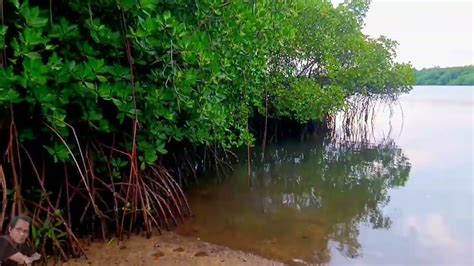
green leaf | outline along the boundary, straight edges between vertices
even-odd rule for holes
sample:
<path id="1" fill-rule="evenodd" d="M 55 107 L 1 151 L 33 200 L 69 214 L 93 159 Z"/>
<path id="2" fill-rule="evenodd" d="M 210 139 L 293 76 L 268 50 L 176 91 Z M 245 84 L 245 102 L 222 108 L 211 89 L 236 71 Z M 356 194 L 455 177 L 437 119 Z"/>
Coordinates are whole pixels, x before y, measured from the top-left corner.
<path id="1" fill-rule="evenodd" d="M 13 3 L 16 9 L 19 9 L 20 5 L 18 0 L 10 0 L 11 3 Z"/>
<path id="2" fill-rule="evenodd" d="M 48 121 L 52 123 L 55 126 L 61 128 L 65 128 L 66 126 L 64 120 L 66 116 L 65 114 L 61 114 L 56 111 L 53 111 L 53 113 L 52 117 L 48 117 Z"/>
<path id="3" fill-rule="evenodd" d="M 43 18 L 38 17 L 34 18 L 31 18 L 31 20 L 26 22 L 28 23 L 29 26 L 36 28 L 43 27 L 47 24 L 48 20 L 47 18 Z"/>
<path id="4" fill-rule="evenodd" d="M 165 149 L 165 144 L 163 141 L 159 146 L 158 144 L 157 151 L 160 152 L 162 154 L 167 154 L 168 151 Z"/>
<path id="5" fill-rule="evenodd" d="M 46 39 L 42 37 L 42 33 L 41 30 L 30 28 L 28 28 L 24 30 L 23 35 L 22 35 L 26 46 L 32 46 L 44 43 Z"/>
<path id="6" fill-rule="evenodd" d="M 88 82 L 83 82 L 83 84 L 84 84 L 86 88 L 93 90 L 97 89 L 96 88 L 96 85 L 94 83 Z"/>
<path id="7" fill-rule="evenodd" d="M 163 18 L 165 21 L 165 22 L 170 19 L 171 19 L 171 14 L 169 10 L 166 10 L 163 14 Z"/>
<path id="8" fill-rule="evenodd" d="M 28 52 L 30 53 L 26 53 L 25 56 L 31 59 L 41 59 L 41 55 L 37 52 Z"/>
<path id="9" fill-rule="evenodd" d="M 35 139 L 35 135 L 32 129 L 31 128 L 27 128 L 22 130 L 19 132 L 19 137 L 21 142 L 30 141 Z"/>
<path id="10" fill-rule="evenodd" d="M 107 99 L 105 100 L 110 100 L 112 99 L 111 94 L 111 86 L 110 86 L 107 84 L 100 84 L 98 88 L 98 95 L 102 98 Z"/>
<path id="11" fill-rule="evenodd" d="M 97 78 L 100 82 L 107 82 L 108 81 L 106 77 L 104 76 L 98 75 Z"/>
<path id="12" fill-rule="evenodd" d="M 127 10 L 133 9 L 136 5 L 136 0 L 122 0 L 121 2 L 124 9 Z"/>
<path id="13" fill-rule="evenodd" d="M 84 114 L 84 119 L 91 121 L 99 121 L 103 119 L 103 117 L 102 113 L 92 110 Z"/>
<path id="14" fill-rule="evenodd" d="M 140 4 L 142 8 L 146 10 L 151 11 L 155 10 L 156 6 L 158 2 L 158 0 L 140 0 Z"/>
<path id="15" fill-rule="evenodd" d="M 146 152 L 145 150 L 145 160 L 148 165 L 152 165 L 157 159 L 158 158 L 155 151 L 151 150 L 147 150 Z"/>
<path id="16" fill-rule="evenodd" d="M 49 44 L 45 46 L 45 48 L 47 51 L 51 51 L 56 49 L 58 46 L 59 45 L 49 45 Z"/>
<path id="17" fill-rule="evenodd" d="M 9 26 L 0 25 L 0 49 L 4 49 L 5 47 L 5 37 L 8 27 Z"/>
<path id="18" fill-rule="evenodd" d="M 47 150 L 47 151 L 50 155 L 54 155 L 55 152 L 54 149 L 45 145 L 42 146 Z"/>
<path id="19" fill-rule="evenodd" d="M 39 28 L 43 27 L 47 24 L 48 20 L 49 19 L 45 18 L 39 17 L 39 8 L 37 7 L 29 7 L 27 2 L 24 2 L 21 7 L 20 10 L 21 15 L 23 16 L 27 24 L 33 28 Z"/>
<path id="20" fill-rule="evenodd" d="M 162 154 L 167 154 L 168 151 L 166 149 L 162 148 L 159 148 L 156 150 Z"/>
<path id="21" fill-rule="evenodd" d="M 10 89 L 0 88 L 0 104 L 3 105 L 7 103 L 16 103 L 21 101 L 22 99 L 21 97 L 20 99 L 20 94 L 16 91 L 12 89 Z"/>

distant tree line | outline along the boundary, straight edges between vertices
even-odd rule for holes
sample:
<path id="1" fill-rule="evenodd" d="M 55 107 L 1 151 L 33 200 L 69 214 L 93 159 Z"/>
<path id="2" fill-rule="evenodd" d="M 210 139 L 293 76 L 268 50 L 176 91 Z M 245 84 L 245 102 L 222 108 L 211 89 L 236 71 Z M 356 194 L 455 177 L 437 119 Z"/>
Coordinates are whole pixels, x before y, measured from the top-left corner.
<path id="1" fill-rule="evenodd" d="M 474 85 L 474 65 L 468 65 L 470 66 L 455 67 L 443 68 L 437 67 L 433 68 L 429 68 L 415 71 L 416 81 L 416 85 Z"/>

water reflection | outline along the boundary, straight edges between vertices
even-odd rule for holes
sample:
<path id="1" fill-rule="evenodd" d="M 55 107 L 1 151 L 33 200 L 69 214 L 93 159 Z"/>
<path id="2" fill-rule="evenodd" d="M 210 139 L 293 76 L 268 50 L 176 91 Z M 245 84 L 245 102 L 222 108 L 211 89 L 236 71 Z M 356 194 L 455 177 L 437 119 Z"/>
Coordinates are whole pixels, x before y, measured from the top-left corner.
<path id="1" fill-rule="evenodd" d="M 309 263 L 328 263 L 331 257 L 330 249 L 335 247 L 346 257 L 354 258 L 362 255 L 362 249 L 358 239 L 360 222 L 369 225 L 375 229 L 388 229 L 391 225 L 390 217 L 384 214 L 382 209 L 391 200 L 387 193 L 390 188 L 402 186 L 407 182 L 411 166 L 407 158 L 391 139 L 384 139 L 377 143 L 351 142 L 327 138 L 309 140 L 303 143 L 286 143 L 267 148 L 267 157 L 263 162 L 253 163 L 251 176 L 252 186 L 248 188 L 247 163 L 236 166 L 235 172 L 220 184 L 214 184 L 213 178 L 190 193 L 190 201 L 196 216 L 178 230 L 181 234 L 199 237 L 204 240 L 251 252 L 267 257 L 291 263 L 295 259 L 303 260 Z"/>

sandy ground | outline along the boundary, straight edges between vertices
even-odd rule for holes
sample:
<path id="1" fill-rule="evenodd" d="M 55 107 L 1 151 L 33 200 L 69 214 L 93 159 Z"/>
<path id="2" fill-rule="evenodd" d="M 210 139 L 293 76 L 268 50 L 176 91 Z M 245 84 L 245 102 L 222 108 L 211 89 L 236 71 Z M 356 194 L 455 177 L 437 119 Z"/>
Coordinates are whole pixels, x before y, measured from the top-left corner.
<path id="1" fill-rule="evenodd" d="M 88 259 L 73 259 L 62 265 L 148 265 L 230 265 L 283 265 L 282 263 L 273 261 L 251 254 L 204 242 L 197 239 L 184 237 L 171 232 L 164 232 L 163 235 L 158 235 L 148 239 L 138 236 L 134 236 L 118 245 L 116 241 L 112 241 L 109 243 L 94 243 L 87 247 L 87 253 Z"/>

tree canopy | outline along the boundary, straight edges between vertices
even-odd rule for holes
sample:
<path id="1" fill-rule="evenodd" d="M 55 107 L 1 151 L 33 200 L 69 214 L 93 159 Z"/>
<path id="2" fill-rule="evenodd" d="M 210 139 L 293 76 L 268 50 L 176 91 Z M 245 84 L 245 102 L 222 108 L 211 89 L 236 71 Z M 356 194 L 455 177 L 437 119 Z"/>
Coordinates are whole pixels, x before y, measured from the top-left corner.
<path id="1" fill-rule="evenodd" d="M 428 68 L 415 71 L 416 81 L 416 85 L 465 85 L 474 86 L 474 65 L 457 67 L 439 68 L 441 67 Z"/>

